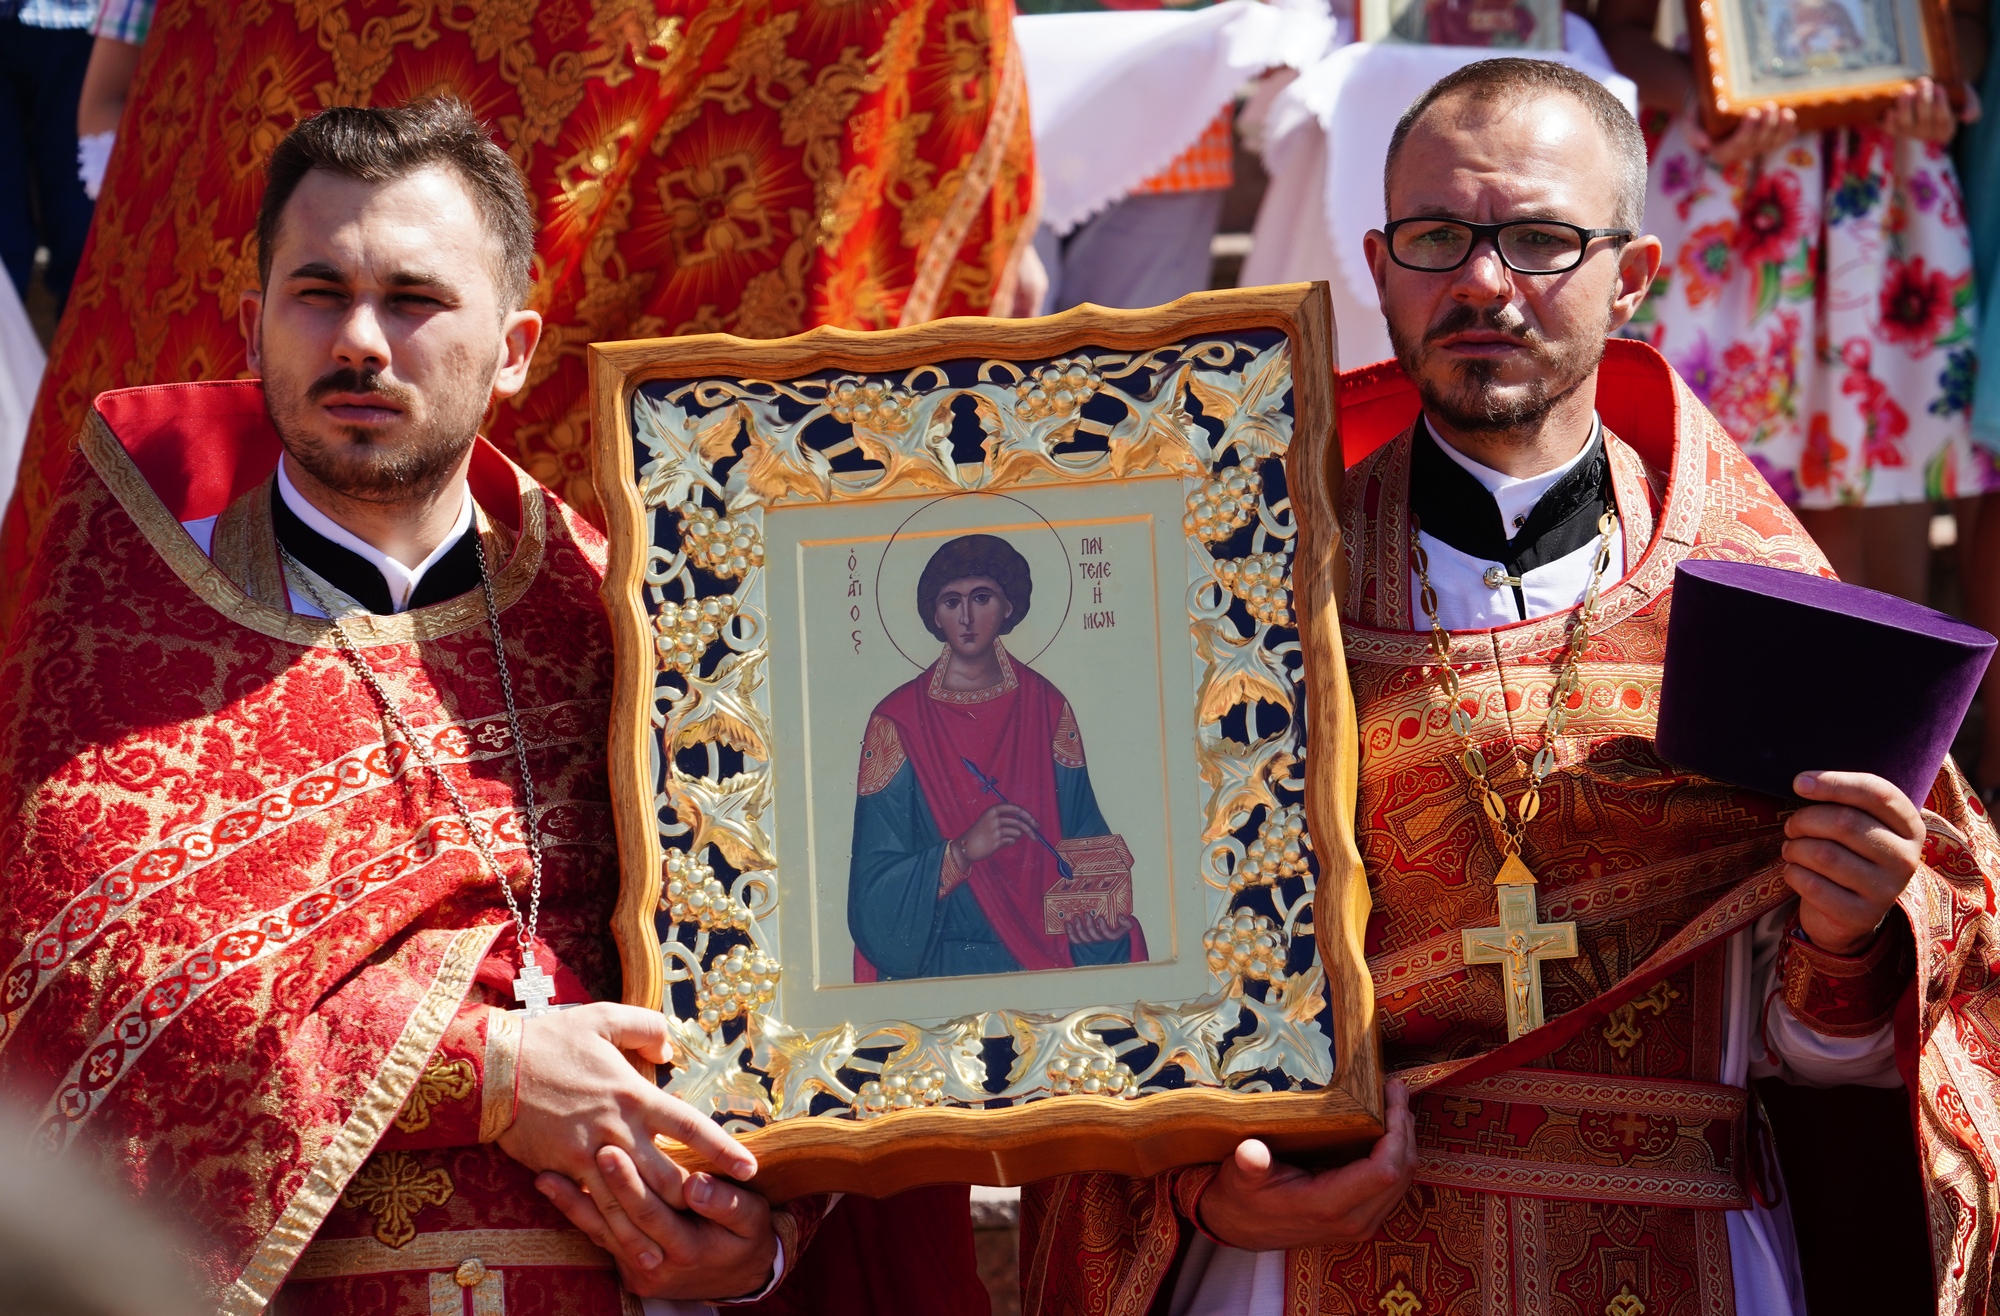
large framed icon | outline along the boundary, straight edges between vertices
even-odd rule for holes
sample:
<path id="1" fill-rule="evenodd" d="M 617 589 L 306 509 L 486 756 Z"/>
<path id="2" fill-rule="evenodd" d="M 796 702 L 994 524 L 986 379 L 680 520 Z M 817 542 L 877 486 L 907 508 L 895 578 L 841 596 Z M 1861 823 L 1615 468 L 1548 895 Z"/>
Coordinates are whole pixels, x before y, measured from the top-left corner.
<path id="1" fill-rule="evenodd" d="M 827 1189 L 881 1195 L 928 1182 L 1012 1183 L 1085 1169 L 1139 1174 L 1219 1156 L 1250 1133 L 1293 1152 L 1365 1142 L 1381 1130 L 1380 1062 L 1361 940 L 1369 900 L 1352 834 L 1355 732 L 1336 615 L 1334 339 L 1325 284 L 1203 294 L 1145 313 L 1084 308 L 1036 321 L 961 319 L 873 334 L 822 329 L 775 342 L 710 335 L 592 346 L 597 472 L 613 550 L 605 593 L 617 640 L 611 768 L 623 874 L 616 924 L 628 1000 L 668 1014 L 676 1053 L 657 1081 L 735 1131 L 760 1158 L 759 1187 L 775 1199 Z"/>
<path id="2" fill-rule="evenodd" d="M 1693 69 L 1705 129 L 1718 137 L 1731 129 L 1748 107 L 1769 102 L 1796 111 L 1802 131 L 1875 122 L 1904 87 L 1926 75 L 1943 87 L 1955 107 L 1963 103 L 1963 83 L 1956 55 L 1951 0 L 1685 0 Z"/>

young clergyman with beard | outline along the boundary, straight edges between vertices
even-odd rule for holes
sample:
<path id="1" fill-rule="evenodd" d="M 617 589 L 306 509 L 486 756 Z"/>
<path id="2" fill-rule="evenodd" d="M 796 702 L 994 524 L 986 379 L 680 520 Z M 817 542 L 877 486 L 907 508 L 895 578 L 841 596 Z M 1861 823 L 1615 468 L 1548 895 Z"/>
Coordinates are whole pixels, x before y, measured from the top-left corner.
<path id="1" fill-rule="evenodd" d="M 1652 746 L 1674 568 L 1689 557 L 1728 558 L 1823 572 L 1825 560 L 1728 437 L 1650 348 L 1606 338 L 1633 315 L 1660 265 L 1659 241 L 1639 233 L 1647 164 L 1638 124 L 1596 81 L 1552 62 L 1505 58 L 1474 64 L 1436 84 L 1400 121 L 1387 158 L 1387 222 L 1366 244 L 1398 362 L 1346 380 L 1349 400 L 1422 402 L 1418 420 L 1346 472 L 1340 521 L 1347 578 L 1342 628 L 1359 720 L 1358 835 L 1374 902 L 1366 939 L 1389 1082 L 1386 1134 L 1363 1161 L 1315 1174 L 1275 1162 L 1261 1142 L 1243 1142 L 1230 1160 L 1141 1181 L 1080 1175 L 1031 1187 L 1024 1202 L 1023 1305 L 1030 1312 L 1167 1310 L 1175 1316 L 1287 1316 L 1305 1312 L 1805 1316 L 1782 1186 L 1746 1166 L 1748 1077 L 1774 1073 L 1795 1084 L 1898 1086 L 1914 1074 L 1940 1312 L 1980 1309 L 1993 1279 L 1997 1075 L 1985 1017 L 1997 841 L 1954 768 L 1941 772 L 1926 812 L 1879 776 L 1825 770 L 1796 780 L 1803 809 L 1672 769 Z M 1526 912 L 1548 954 L 1513 990 L 1497 944 L 1507 908 Z M 1593 408 L 1613 396 L 1628 428 L 1614 434 Z"/>
<path id="2" fill-rule="evenodd" d="M 259 226 L 261 286 L 242 305 L 256 381 L 123 390 L 100 397 L 33 570 L 0 675 L 0 1085 L 35 1114 L 46 1146 L 88 1159 L 203 1235 L 197 1261 L 222 1311 L 621 1313 L 639 1298 L 725 1300 L 757 1297 L 802 1250 L 820 1203 L 774 1212 L 754 1192 L 680 1169 L 655 1149 L 655 1133 L 683 1140 L 744 1178 L 755 1161 L 716 1125 L 636 1076 L 619 1049 L 669 1059 L 657 1013 L 594 1001 L 618 995 L 608 921 L 618 885 L 603 754 L 611 665 L 602 605 L 603 537 L 475 434 L 488 404 L 522 388 L 541 328 L 525 300 L 533 245 L 532 213 L 515 166 L 455 101 L 406 108 L 330 110 L 298 126 L 275 153 Z M 519 1012 L 550 997 L 573 1010 Z"/>

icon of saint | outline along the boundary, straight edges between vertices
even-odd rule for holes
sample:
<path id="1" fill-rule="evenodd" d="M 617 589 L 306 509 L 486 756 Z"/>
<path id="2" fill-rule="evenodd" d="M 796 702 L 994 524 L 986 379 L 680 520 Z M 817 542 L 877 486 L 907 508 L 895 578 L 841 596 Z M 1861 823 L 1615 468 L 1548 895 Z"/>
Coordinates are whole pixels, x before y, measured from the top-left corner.
<path id="1" fill-rule="evenodd" d="M 1809 64 L 1838 67 L 1849 54 L 1861 51 L 1865 44 L 1862 34 L 1853 17 L 1839 0 L 1803 0 L 1792 8 L 1794 40 L 1799 51 Z"/>
<path id="2" fill-rule="evenodd" d="M 1130 855 L 1103 818 L 1094 792 L 1074 711 L 1059 689 L 1006 649 L 1001 639 L 1028 615 L 1033 585 L 1028 560 L 1002 537 L 975 533 L 947 541 L 928 561 L 915 591 L 919 617 L 944 648 L 935 664 L 879 701 L 866 728 L 860 762 L 848 894 L 856 982 L 1050 969 L 1143 961 L 1146 957 L 1142 930 L 1130 913 Z M 1051 902 L 1053 892 L 1091 885 L 1092 858 L 1122 854 L 1122 898 Z"/>

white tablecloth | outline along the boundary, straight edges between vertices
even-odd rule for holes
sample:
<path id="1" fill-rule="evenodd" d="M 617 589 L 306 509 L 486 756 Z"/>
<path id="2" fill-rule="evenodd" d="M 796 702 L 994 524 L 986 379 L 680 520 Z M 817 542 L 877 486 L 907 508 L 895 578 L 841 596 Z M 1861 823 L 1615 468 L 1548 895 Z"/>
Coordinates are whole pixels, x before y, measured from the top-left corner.
<path id="1" fill-rule="evenodd" d="M 1230 0 L 1194 11 L 1153 10 L 1018 16 L 1014 24 L 1028 79 L 1031 120 L 1044 191 L 1042 221 L 1064 234 L 1165 167 L 1192 144 L 1245 83 L 1271 68 L 1309 68 L 1336 41 L 1336 27 L 1324 0 Z"/>
<path id="2" fill-rule="evenodd" d="M 1479 48 L 1353 42 L 1334 50 L 1273 99 L 1263 130 L 1266 168 L 1272 176 L 1240 280 L 1244 286 L 1322 279 L 1331 283 L 1341 368 L 1349 369 L 1392 356 L 1362 246 L 1363 234 L 1385 222 L 1382 177 L 1389 139 L 1401 114 L 1435 81 L 1467 64 L 1502 53 Z M 1579 15 L 1565 14 L 1565 52 L 1521 52 L 1566 63 L 1591 74 L 1636 110 L 1636 86 L 1615 71 L 1594 30 Z"/>

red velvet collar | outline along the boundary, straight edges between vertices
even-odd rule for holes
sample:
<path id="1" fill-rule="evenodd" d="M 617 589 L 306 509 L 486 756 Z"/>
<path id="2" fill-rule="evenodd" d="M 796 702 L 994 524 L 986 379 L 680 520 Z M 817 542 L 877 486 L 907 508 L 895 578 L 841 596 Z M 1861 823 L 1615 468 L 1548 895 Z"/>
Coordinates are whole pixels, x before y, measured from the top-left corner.
<path id="1" fill-rule="evenodd" d="M 184 522 L 219 515 L 237 497 L 272 475 L 282 448 L 266 413 L 260 380 L 168 384 L 109 391 L 99 395 L 93 405 L 154 492 L 175 519 Z M 520 488 L 513 464 L 483 437 L 478 441 L 469 478 L 475 500 L 491 517 L 520 533 Z"/>

